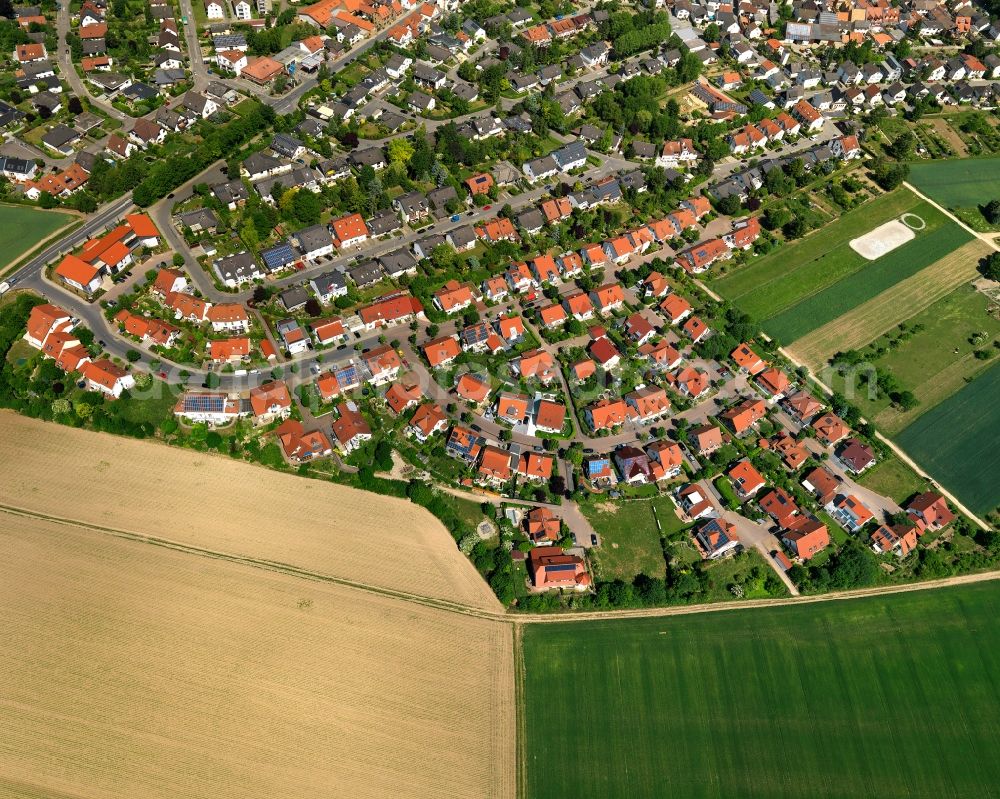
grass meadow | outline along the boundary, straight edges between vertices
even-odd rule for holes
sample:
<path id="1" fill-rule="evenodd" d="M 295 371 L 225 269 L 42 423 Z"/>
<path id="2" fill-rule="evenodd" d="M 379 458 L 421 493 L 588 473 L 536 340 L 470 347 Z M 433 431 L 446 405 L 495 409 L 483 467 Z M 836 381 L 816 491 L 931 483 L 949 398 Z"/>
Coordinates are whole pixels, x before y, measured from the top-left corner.
<path id="1" fill-rule="evenodd" d="M 0 205 L 0 261 L 0 272 L 7 265 L 14 262 L 44 239 L 74 220 L 71 215 L 22 206 Z"/>
<path id="2" fill-rule="evenodd" d="M 975 346 L 970 341 L 974 333 L 985 334 L 987 349 L 992 341 L 1000 339 L 1000 321 L 988 313 L 989 299 L 970 285 L 962 285 L 908 320 L 906 324 L 912 329 L 920 330 L 892 348 L 888 342 L 898 336 L 898 331 L 894 329 L 862 350 L 866 361 L 893 374 L 903 388 L 912 391 L 921 404 L 907 412 L 894 407 L 884 395 L 870 397 L 867 387 L 847 386 L 843 378 L 834 374 L 830 381 L 832 387 L 848 395 L 866 417 L 871 418 L 887 434 L 895 434 L 956 392 L 989 367 L 974 356 Z"/>
<path id="3" fill-rule="evenodd" d="M 635 500 L 623 502 L 584 503 L 581 509 L 601 538 L 601 546 L 591 553 L 601 579 L 621 578 L 630 581 L 638 574 L 661 577 L 666 569 L 661 536 L 672 537 L 687 526 L 677 517 L 673 502 L 666 495 L 649 500 Z M 657 517 L 663 532 L 656 526 Z"/>
<path id="4" fill-rule="evenodd" d="M 1000 364 L 995 364 L 987 371 L 924 414 L 897 435 L 896 439 L 905 451 L 972 510 L 982 516 L 1000 505 L 1000 449 L 997 438 L 997 431 L 1000 424 Z"/>
<path id="5" fill-rule="evenodd" d="M 937 160 L 910 164 L 909 182 L 919 190 L 941 204 L 951 209 L 960 208 L 974 208 L 1000 196 L 1000 158 L 975 158 L 954 160 Z"/>
<path id="6" fill-rule="evenodd" d="M 890 454 L 880 459 L 878 463 L 863 473 L 856 481 L 862 485 L 884 496 L 889 497 L 901 505 L 914 495 L 928 488 L 928 481 L 922 478 L 905 463 L 894 455 Z"/>
<path id="7" fill-rule="evenodd" d="M 526 625 L 523 640 L 524 751 L 526 795 L 532 799 L 574 799 L 581 795 L 610 799 L 780 797 L 818 799 L 908 797 L 967 799 L 995 796 L 1000 779 L 1000 681 L 1000 594 L 993 583 L 789 607 L 645 619 Z"/>

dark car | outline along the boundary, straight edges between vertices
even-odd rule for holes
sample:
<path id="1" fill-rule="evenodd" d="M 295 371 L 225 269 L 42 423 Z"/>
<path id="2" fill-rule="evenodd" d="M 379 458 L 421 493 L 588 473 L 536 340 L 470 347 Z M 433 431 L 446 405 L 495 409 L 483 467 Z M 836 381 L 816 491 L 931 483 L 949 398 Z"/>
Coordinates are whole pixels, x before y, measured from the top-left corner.
<path id="1" fill-rule="evenodd" d="M 598 546 L 598 538 L 596 534 L 591 534 L 591 545 L 594 546 Z"/>

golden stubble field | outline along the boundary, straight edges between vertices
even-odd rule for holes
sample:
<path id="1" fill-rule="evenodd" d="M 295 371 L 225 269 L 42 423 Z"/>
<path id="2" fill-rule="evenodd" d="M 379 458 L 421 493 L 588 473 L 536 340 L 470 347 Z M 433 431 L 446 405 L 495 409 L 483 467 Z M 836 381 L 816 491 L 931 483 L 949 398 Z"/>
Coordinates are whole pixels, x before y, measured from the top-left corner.
<path id="1" fill-rule="evenodd" d="M 117 537 L 90 529 L 0 511 L 0 599 L 4 637 L 0 658 L 0 795 L 44 799 L 301 799 L 307 797 L 450 799 L 512 799 L 514 792 L 514 686 L 511 626 L 335 584 L 323 583 Z"/>
<path id="2" fill-rule="evenodd" d="M 77 430 L 0 411 L 0 504 L 48 515 L 168 540 L 203 549 L 280 563 L 366 585 L 453 602 L 493 612 L 502 612 L 501 605 L 467 559 L 458 550 L 446 528 L 429 512 L 406 501 L 276 472 L 220 456 L 210 456 L 147 442 Z"/>

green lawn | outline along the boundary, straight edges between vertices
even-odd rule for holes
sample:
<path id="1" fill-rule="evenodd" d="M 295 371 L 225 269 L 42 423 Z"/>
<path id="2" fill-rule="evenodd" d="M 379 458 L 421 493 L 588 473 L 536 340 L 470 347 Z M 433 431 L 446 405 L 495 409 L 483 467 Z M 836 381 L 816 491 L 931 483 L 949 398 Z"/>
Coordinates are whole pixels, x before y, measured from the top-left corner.
<path id="1" fill-rule="evenodd" d="M 927 488 L 927 481 L 922 478 L 895 455 L 889 455 L 861 475 L 857 481 L 862 485 L 901 504 L 915 494 Z"/>
<path id="2" fill-rule="evenodd" d="M 674 503 L 665 495 L 648 500 L 634 500 L 622 502 L 605 502 L 581 503 L 580 508 L 599 535 L 602 546 L 592 551 L 596 574 L 601 580 L 623 579 L 630 582 L 638 574 L 662 577 L 666 571 L 661 536 L 673 537 L 686 526 L 676 516 Z M 661 522 L 662 532 L 657 528 L 656 517 Z"/>
<path id="3" fill-rule="evenodd" d="M 938 160 L 911 164 L 908 181 L 919 190 L 948 208 L 974 208 L 1000 196 L 1000 157 L 947 160 Z"/>
<path id="4" fill-rule="evenodd" d="M 136 388 L 131 391 L 131 400 L 121 405 L 121 416 L 129 421 L 136 423 L 147 422 L 154 426 L 160 425 L 164 420 L 173 418 L 173 409 L 177 402 L 177 394 L 172 386 L 159 380 L 154 380 L 149 389 L 144 390 Z"/>
<path id="5" fill-rule="evenodd" d="M 873 261 L 862 260 L 861 266 L 763 322 L 765 332 L 779 341 L 787 344 L 828 323 L 937 261 L 970 240 L 973 236 L 957 225 L 948 223 L 929 232 L 921 230 L 915 239 Z M 920 215 L 927 221 L 927 212 L 921 211 Z M 844 255 L 842 261 L 846 262 L 848 256 Z"/>
<path id="6" fill-rule="evenodd" d="M 817 799 L 911 797 L 966 799 L 995 796 L 1000 780 L 1000 593 L 993 583 L 791 607 L 658 618 L 526 625 L 523 638 L 524 769 L 529 799 L 568 799 L 583 796 L 610 799 L 779 797 Z"/>
<path id="7" fill-rule="evenodd" d="M 471 532 L 476 530 L 479 524 L 483 521 L 485 517 L 482 511 L 482 505 L 472 500 L 467 500 L 442 492 L 440 496 L 441 500 L 447 504 L 455 515 L 463 524 L 465 529 Z"/>
<path id="8" fill-rule="evenodd" d="M 7 266 L 18 260 L 20 256 L 34 248 L 41 241 L 73 221 L 74 217 L 67 214 L 20 206 L 0 205 L 0 273 Z"/>
<path id="9" fill-rule="evenodd" d="M 889 340 L 898 337 L 899 331 L 894 329 L 862 350 L 866 362 L 892 373 L 904 389 L 912 390 L 921 404 L 909 412 L 894 409 L 884 395 L 870 397 L 867 387 L 856 383 L 850 387 L 844 378 L 837 376 L 832 380 L 834 388 L 847 396 L 887 434 L 894 434 L 962 388 L 968 380 L 985 371 L 989 365 L 975 358 L 972 352 L 978 348 L 969 341 L 974 333 L 986 333 L 986 342 L 978 347 L 989 349 L 993 341 L 1000 340 L 1000 321 L 988 313 L 989 299 L 970 285 L 962 285 L 907 321 L 908 328 L 920 330 L 892 349 L 888 346 Z"/>
<path id="10" fill-rule="evenodd" d="M 935 211 L 923 214 L 930 207 L 908 190 L 902 189 L 881 196 L 841 216 L 838 221 L 802 239 L 785 245 L 712 283 L 714 289 L 758 318 L 765 318 L 867 263 L 862 257 L 849 248 L 848 242 L 905 212 L 917 212 L 931 225 L 930 215 L 937 225 L 944 217 Z"/>
<path id="11" fill-rule="evenodd" d="M 920 417 L 896 437 L 901 447 L 915 460 L 976 513 L 985 514 L 1000 505 L 1000 449 L 997 432 L 1000 421 L 1000 362 Z"/>

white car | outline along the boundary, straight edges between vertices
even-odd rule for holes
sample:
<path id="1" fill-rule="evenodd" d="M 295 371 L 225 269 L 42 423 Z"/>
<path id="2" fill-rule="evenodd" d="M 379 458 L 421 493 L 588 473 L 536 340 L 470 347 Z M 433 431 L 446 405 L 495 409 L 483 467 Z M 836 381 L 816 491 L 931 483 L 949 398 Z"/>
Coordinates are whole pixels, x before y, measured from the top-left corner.
<path id="1" fill-rule="evenodd" d="M 9 282 L 5 281 L 0 282 L 0 296 L 1 296 L 10 290 L 11 286 Z"/>

